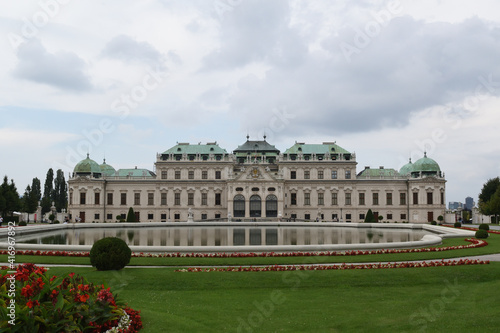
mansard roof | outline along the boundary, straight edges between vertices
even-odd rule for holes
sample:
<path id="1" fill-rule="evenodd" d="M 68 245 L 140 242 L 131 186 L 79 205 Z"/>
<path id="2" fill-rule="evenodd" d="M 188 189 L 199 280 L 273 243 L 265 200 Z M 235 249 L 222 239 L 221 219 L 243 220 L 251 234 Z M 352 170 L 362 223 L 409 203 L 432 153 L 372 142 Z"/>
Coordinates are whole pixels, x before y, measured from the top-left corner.
<path id="1" fill-rule="evenodd" d="M 375 168 L 373 169 L 369 167 L 365 167 L 365 169 L 358 174 L 357 178 L 389 178 L 399 177 L 400 173 L 394 169 L 381 167 L 377 169 Z"/>
<path id="2" fill-rule="evenodd" d="M 326 153 L 333 154 L 350 154 L 350 152 L 339 146 L 334 142 L 324 142 L 321 144 L 308 144 L 296 142 L 293 146 L 287 149 L 283 154 L 300 154 L 298 153 L 307 154 L 328 154 Z"/>
<path id="3" fill-rule="evenodd" d="M 280 152 L 275 146 L 268 143 L 265 139 L 263 140 L 256 141 L 252 140 L 248 140 L 247 136 L 247 141 L 234 150 L 234 154 L 251 153 L 256 153 L 254 152 L 263 153 L 270 153 L 279 154 Z"/>
<path id="4" fill-rule="evenodd" d="M 227 151 L 219 146 L 216 141 L 213 143 L 202 144 L 200 143 L 196 144 L 182 143 L 177 143 L 176 145 L 162 153 L 162 155 L 166 155 L 173 154 L 175 155 L 180 154 L 186 154 L 191 155 L 202 154 L 200 155 L 207 154 L 227 154 Z"/>

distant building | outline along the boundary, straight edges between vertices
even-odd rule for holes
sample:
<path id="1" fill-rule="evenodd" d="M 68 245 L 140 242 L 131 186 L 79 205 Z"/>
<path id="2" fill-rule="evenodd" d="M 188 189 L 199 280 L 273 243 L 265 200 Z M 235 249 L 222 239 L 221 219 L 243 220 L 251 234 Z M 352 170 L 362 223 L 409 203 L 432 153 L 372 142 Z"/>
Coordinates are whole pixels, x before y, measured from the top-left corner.
<path id="1" fill-rule="evenodd" d="M 449 202 L 449 205 L 448 206 L 449 210 L 454 210 L 463 209 L 463 204 L 460 202 Z"/>
<path id="2" fill-rule="evenodd" d="M 193 212 L 195 220 L 274 220 L 314 220 L 356 222 L 363 222 L 368 209 L 372 209 L 374 215 L 383 217 L 384 221 L 422 223 L 433 221 L 445 213 L 445 177 L 438 164 L 425 155 L 414 163 L 410 162 L 400 169 L 366 167 L 358 173 L 356 155 L 331 142 L 316 144 L 296 143 L 283 152 L 265 141 L 253 141 L 248 139 L 230 154 L 216 143 L 198 144 L 179 143 L 157 156 L 154 171 L 136 168 L 115 170 L 112 166 L 105 163 L 100 165 L 88 157 L 76 165 L 69 181 L 69 211 L 73 221 L 77 218 L 83 222 L 115 221 L 126 216 L 129 207 L 133 207 L 137 220 L 142 222 L 165 221 L 187 221 L 189 212 Z"/>
<path id="3" fill-rule="evenodd" d="M 474 206 L 474 201 L 472 197 L 468 197 L 465 199 L 465 203 L 464 208 L 466 210 L 472 211 L 472 210 Z"/>

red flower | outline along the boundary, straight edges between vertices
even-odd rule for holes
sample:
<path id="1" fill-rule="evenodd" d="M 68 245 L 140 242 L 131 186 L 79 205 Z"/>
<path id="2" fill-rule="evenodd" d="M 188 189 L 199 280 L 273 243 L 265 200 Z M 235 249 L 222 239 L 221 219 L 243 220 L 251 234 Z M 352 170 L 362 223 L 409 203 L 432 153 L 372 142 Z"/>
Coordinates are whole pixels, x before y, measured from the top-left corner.
<path id="1" fill-rule="evenodd" d="M 34 306 L 40 305 L 39 304 L 39 302 L 37 300 L 33 301 L 30 299 L 26 304 L 30 309 Z"/>

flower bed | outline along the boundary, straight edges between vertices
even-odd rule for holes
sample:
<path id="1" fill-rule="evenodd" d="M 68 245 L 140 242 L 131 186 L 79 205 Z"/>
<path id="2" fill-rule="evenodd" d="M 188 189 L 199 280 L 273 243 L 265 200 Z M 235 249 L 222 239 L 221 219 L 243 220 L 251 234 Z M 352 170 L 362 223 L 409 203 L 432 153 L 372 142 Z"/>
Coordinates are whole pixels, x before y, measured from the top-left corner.
<path id="1" fill-rule="evenodd" d="M 417 248 L 411 249 L 394 249 L 372 250 L 327 251 L 313 252 L 286 252 L 238 253 L 165 253 L 158 254 L 144 253 L 132 253 L 132 257 L 156 257 L 187 258 L 191 257 L 196 258 L 225 258 L 264 257 L 285 257 L 308 256 L 347 256 L 364 255 L 383 254 L 406 253 L 438 252 L 445 251 L 484 247 L 489 244 L 486 241 L 473 238 L 469 238 L 464 240 L 471 243 L 467 245 L 440 247 Z M 22 255 L 62 256 L 81 257 L 89 257 L 89 252 L 50 251 L 17 250 L 15 254 Z M 10 254 L 5 250 L 1 250 L 0 254 Z"/>
<path id="2" fill-rule="evenodd" d="M 0 282 L 2 286 L 0 290 L 0 312 L 3 318 L 10 318 L 0 324 L 0 332 L 8 328 L 12 332 L 120 332 L 127 333 L 138 332 L 142 327 L 142 322 L 138 311 L 132 309 L 125 304 L 117 301 L 116 297 L 111 293 L 110 289 L 87 282 L 83 277 L 71 273 L 63 277 L 52 276 L 48 277 L 46 268 L 27 263 L 18 265 L 14 274 L 9 274 L 9 267 L 0 267 Z M 15 299 L 11 294 L 15 284 Z M 11 291 L 7 292 L 7 285 L 11 286 Z"/>
<path id="3" fill-rule="evenodd" d="M 221 268 L 217 267 L 206 268 L 196 267 L 190 267 L 186 269 L 179 269 L 174 272 L 256 272 L 279 271 L 313 270 L 315 271 L 322 270 L 339 270 L 362 269 L 379 269 L 402 268 L 436 267 L 443 266 L 477 265 L 484 264 L 489 264 L 489 261 L 463 259 L 459 260 L 452 260 L 413 262 L 389 263 L 356 264 L 321 265 L 279 265 L 250 267 L 225 267 Z"/>

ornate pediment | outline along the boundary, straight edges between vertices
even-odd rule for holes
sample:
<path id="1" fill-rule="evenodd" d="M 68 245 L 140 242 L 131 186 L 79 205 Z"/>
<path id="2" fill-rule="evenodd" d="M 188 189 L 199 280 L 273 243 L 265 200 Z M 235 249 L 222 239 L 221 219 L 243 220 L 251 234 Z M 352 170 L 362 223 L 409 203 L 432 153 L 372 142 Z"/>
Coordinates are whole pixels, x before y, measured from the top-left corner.
<path id="1" fill-rule="evenodd" d="M 245 167 L 241 169 L 241 170 L 235 178 L 234 181 L 275 181 L 276 179 L 272 171 L 268 167 L 260 166 L 248 166 L 250 167 Z"/>

